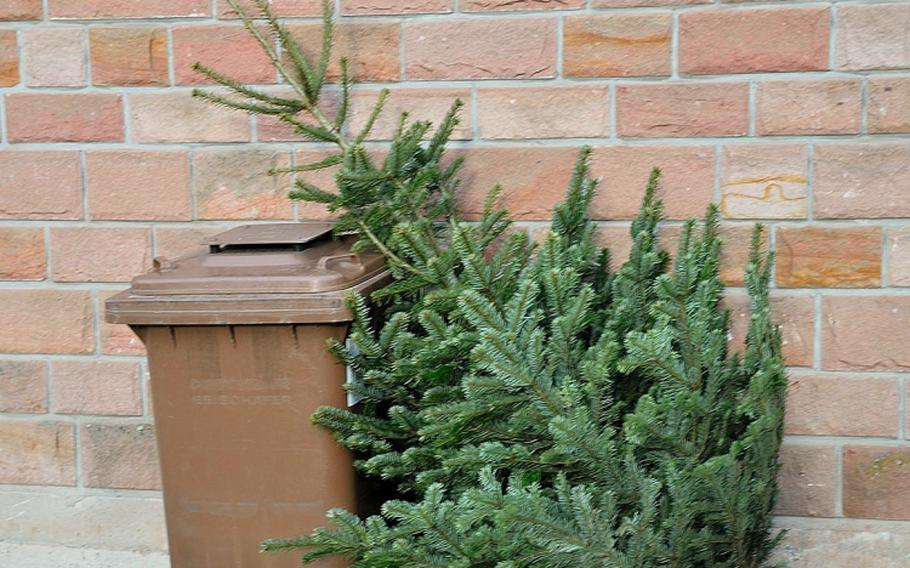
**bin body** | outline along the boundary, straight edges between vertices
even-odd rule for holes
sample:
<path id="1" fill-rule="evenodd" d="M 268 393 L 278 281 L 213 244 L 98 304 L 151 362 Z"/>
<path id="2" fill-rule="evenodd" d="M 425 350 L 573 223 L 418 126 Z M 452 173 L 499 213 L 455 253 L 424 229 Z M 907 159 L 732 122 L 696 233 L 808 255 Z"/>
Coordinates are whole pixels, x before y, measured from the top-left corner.
<path id="1" fill-rule="evenodd" d="M 351 243 L 325 234 L 308 245 L 227 248 L 198 257 L 158 263 L 157 271 L 134 280 L 132 289 L 108 300 L 107 320 L 130 325 L 147 347 L 152 401 L 159 452 L 172 568 L 279 568 L 299 566 L 299 554 L 260 554 L 258 545 L 266 538 L 302 536 L 325 523 L 325 511 L 334 507 L 355 508 L 354 475 L 349 454 L 328 433 L 310 423 L 311 414 L 321 405 L 345 406 L 345 369 L 326 348 L 327 339 L 343 340 L 351 315 L 342 303 L 349 290 L 365 292 L 382 284 L 388 277 L 377 258 L 362 258 L 339 252 Z M 341 289 L 335 277 L 335 290 L 313 289 L 312 279 L 329 281 L 342 272 Z M 202 285 L 198 268 L 207 263 L 215 278 Z M 347 565 L 333 558 L 313 565 L 327 568 Z M 283 224 L 282 231 L 306 230 L 305 224 Z M 294 273 L 304 281 L 296 289 L 291 283 Z M 269 273 L 282 282 L 269 288 Z M 262 226 L 247 230 L 255 236 Z M 256 282 L 244 288 L 243 280 Z"/>

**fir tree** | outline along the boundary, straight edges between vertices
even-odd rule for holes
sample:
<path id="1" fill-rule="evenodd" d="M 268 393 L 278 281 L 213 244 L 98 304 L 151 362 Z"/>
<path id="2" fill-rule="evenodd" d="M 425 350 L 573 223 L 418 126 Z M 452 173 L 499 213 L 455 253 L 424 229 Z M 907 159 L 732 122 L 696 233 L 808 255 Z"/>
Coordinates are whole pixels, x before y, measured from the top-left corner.
<path id="1" fill-rule="evenodd" d="M 702 223 L 686 222 L 673 263 L 657 242 L 662 206 L 657 196 L 659 172 L 651 174 L 639 214 L 631 225 L 631 258 L 615 273 L 610 273 L 608 251 L 597 246 L 588 208 L 597 188 L 588 171 L 588 148 L 581 150 L 563 202 L 554 209 L 549 233 L 538 245 L 512 227 L 507 212 L 497 205 L 499 188 L 491 190 L 479 222 L 463 223 L 455 206 L 459 160 L 445 161 L 444 148 L 457 121 L 458 101 L 432 136 L 430 124 L 402 117 L 385 159 L 377 160 L 364 143 L 387 95 L 382 93 L 366 126 L 356 134 L 347 131 L 348 76 L 342 60 L 338 112 L 328 117 L 319 108 L 331 51 L 332 11 L 326 2 L 322 51 L 310 60 L 263 0 L 254 0 L 271 35 L 259 31 L 252 16 L 229 0 L 296 94 L 282 99 L 247 87 L 201 65 L 198 69 L 228 90 L 195 92 L 197 96 L 243 111 L 276 116 L 307 139 L 333 144 L 337 151 L 324 161 L 291 169 L 298 175 L 292 198 L 323 203 L 341 215 L 337 230 L 359 232 L 358 247 L 376 247 L 388 258 L 394 282 L 372 296 L 386 307 L 384 319 L 374 318 L 365 298 L 351 297 L 353 351 L 336 342 L 330 348 L 361 377 L 359 384 L 349 386 L 364 400 L 357 411 L 321 408 L 313 418 L 357 454 L 359 469 L 395 484 L 396 492 L 378 515 L 364 520 L 344 510 L 329 511 L 330 526 L 302 539 L 268 541 L 265 551 L 306 550 L 305 561 L 342 554 L 359 567 L 708 567 L 755 568 L 766 565 L 776 543 L 771 527 L 786 382 L 777 328 L 771 322 L 768 298 L 771 257 L 761 253 L 757 227 L 745 279 L 753 310 L 743 355 L 730 355 L 727 345 L 728 315 L 719 304 L 724 288 L 718 276 L 718 213 L 710 206 Z M 308 184 L 306 172 L 336 166 L 336 192 Z"/>

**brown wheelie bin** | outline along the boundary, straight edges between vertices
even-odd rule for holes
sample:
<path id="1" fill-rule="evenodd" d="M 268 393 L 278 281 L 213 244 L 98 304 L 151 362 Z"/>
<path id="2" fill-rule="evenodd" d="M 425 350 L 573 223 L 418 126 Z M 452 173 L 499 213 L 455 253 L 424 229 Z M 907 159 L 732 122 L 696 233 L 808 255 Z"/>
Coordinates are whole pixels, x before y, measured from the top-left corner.
<path id="1" fill-rule="evenodd" d="M 386 283 L 389 276 L 380 254 L 352 254 L 353 236 L 333 237 L 330 223 L 247 224 L 211 238 L 208 253 L 171 260 L 156 259 L 154 271 L 135 278 L 130 289 L 107 300 L 106 321 L 129 324 L 147 347 L 155 426 L 158 440 L 172 568 L 271 568 L 299 566 L 299 554 L 262 555 L 258 545 L 265 538 L 302 535 L 323 524 L 327 508 L 355 506 L 354 477 L 349 454 L 326 432 L 310 423 L 311 413 L 321 405 L 345 406 L 345 369 L 325 348 L 328 338 L 344 339 L 351 316 L 343 300 L 350 291 L 368 292 Z M 317 566 L 344 566 L 327 559 Z"/>

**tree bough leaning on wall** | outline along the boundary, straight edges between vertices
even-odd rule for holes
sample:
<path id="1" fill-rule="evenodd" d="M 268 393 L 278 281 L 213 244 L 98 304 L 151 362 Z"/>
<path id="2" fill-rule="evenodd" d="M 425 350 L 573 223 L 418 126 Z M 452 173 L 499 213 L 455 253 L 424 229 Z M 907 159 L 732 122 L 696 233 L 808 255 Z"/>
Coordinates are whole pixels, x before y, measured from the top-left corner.
<path id="1" fill-rule="evenodd" d="M 761 229 L 756 226 L 745 280 L 753 308 L 743 354 L 727 353 L 728 314 L 720 306 L 718 214 L 710 205 L 702 223 L 686 222 L 673 263 L 659 247 L 657 232 L 663 209 L 658 196 L 659 171 L 653 172 L 639 213 L 631 227 L 633 245 L 630 259 L 615 273 L 609 270 L 609 252 L 596 246 L 595 227 L 586 212 L 598 185 L 588 174 L 588 148 L 580 151 L 564 200 L 553 210 L 551 229 L 539 244 L 512 228 L 508 213 L 497 205 L 498 187 L 489 192 L 480 221 L 465 224 L 455 206 L 460 160 L 444 160 L 445 145 L 458 120 L 458 101 L 436 129 L 402 115 L 390 146 L 380 155 L 363 145 L 388 93 L 383 92 L 361 132 L 347 131 L 349 77 L 342 59 L 338 111 L 329 116 L 320 109 L 332 45 L 332 10 L 326 2 L 322 48 L 317 61 L 309 58 L 263 0 L 254 1 L 266 26 L 229 0 L 295 94 L 281 98 L 249 88 L 199 64 L 196 69 L 228 89 L 195 91 L 195 95 L 235 109 L 278 117 L 305 139 L 333 144 L 337 151 L 320 162 L 290 168 L 298 177 L 292 198 L 325 204 L 340 215 L 336 230 L 359 232 L 358 248 L 376 247 L 386 255 L 394 282 L 372 296 L 383 308 L 384 318 L 373 317 L 364 298 L 349 299 L 356 316 L 350 336 L 356 351 L 336 343 L 329 347 L 361 377 L 361 383 L 349 387 L 363 400 L 357 412 L 324 407 L 313 417 L 356 454 L 358 468 L 396 488 L 379 515 L 364 520 L 345 510 L 328 512 L 329 527 L 304 538 L 266 541 L 265 551 L 303 550 L 305 562 L 328 556 L 347 556 L 359 567 L 425 566 L 456 567 L 765 567 L 778 540 L 771 529 L 786 388 L 779 331 L 771 321 L 768 294 L 772 257 L 760 251 Z M 307 171 L 336 167 L 334 192 L 306 183 Z"/>

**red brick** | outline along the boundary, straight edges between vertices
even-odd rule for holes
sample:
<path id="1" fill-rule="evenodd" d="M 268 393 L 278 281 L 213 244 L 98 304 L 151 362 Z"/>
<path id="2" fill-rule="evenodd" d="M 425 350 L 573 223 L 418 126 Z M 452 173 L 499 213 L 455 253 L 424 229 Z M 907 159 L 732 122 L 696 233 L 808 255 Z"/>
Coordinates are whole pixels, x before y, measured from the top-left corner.
<path id="1" fill-rule="evenodd" d="M 40 20 L 42 13 L 41 0 L 5 0 L 3 4 L 0 4 L 0 21 L 11 21 Z"/>
<path id="2" fill-rule="evenodd" d="M 822 299 L 822 368 L 830 370 L 904 371 L 910 368 L 910 352 L 906 347 L 906 331 L 910 325 L 910 297 L 900 296 L 830 296 Z"/>
<path id="3" fill-rule="evenodd" d="M 693 5 L 710 3 L 714 0 L 591 0 L 591 7 L 596 8 L 625 8 L 638 7 L 661 6 L 676 6 Z"/>
<path id="4" fill-rule="evenodd" d="M 544 10 L 572 10 L 584 8 L 585 0 L 461 0 L 459 3 L 459 10 L 463 12 L 511 11 Z"/>
<path id="5" fill-rule="evenodd" d="M 854 134 L 859 132 L 861 116 L 861 87 L 859 81 L 847 80 L 820 80 L 816 81 L 777 81 L 763 82 L 758 85 L 756 104 L 756 124 L 758 133 L 764 135 L 795 135 Z"/>
<path id="6" fill-rule="evenodd" d="M 162 256 L 171 259 L 188 255 L 207 252 L 208 247 L 205 243 L 208 238 L 225 231 L 228 227 L 202 227 L 193 226 L 180 228 L 160 227 L 155 227 L 155 256 Z"/>
<path id="7" fill-rule="evenodd" d="M 49 15 L 51 19 L 114 19 L 147 18 L 196 17 L 207 17 L 211 15 L 211 5 L 210 0 L 165 0 L 145 1 L 123 0 L 48 0 Z"/>
<path id="8" fill-rule="evenodd" d="M 73 425 L 63 423 L 45 423 L 10 421 L 1 421 L 0 426 L 0 461 L 0 483 L 35 485 L 75 485 L 75 458 Z"/>
<path id="9" fill-rule="evenodd" d="M 882 232 L 880 227 L 779 227 L 776 234 L 777 246 L 776 279 L 780 287 L 833 287 L 846 288 L 878 287 L 881 283 Z"/>
<path id="10" fill-rule="evenodd" d="M 0 30 L 0 87 L 8 87 L 13 86 L 19 83 L 19 52 L 17 34 L 15 30 Z"/>
<path id="11" fill-rule="evenodd" d="M 681 13 L 679 24 L 679 68 L 682 73 L 694 74 L 743 73 L 747 72 L 823 70 L 828 66 L 830 11 L 827 7 L 813 7 L 783 8 L 704 10 Z"/>
<path id="12" fill-rule="evenodd" d="M 723 150 L 721 165 L 721 194 L 720 209 L 723 216 L 732 219 L 795 219 L 806 218 L 808 205 L 807 151 L 805 146 L 793 144 L 787 145 L 749 144 L 745 145 L 726 145 Z"/>
<path id="13" fill-rule="evenodd" d="M 617 87 L 617 131 L 620 136 L 633 137 L 741 136 L 748 133 L 748 86 L 744 83 L 672 83 L 668 84 L 646 84 L 624 85 Z"/>
<path id="14" fill-rule="evenodd" d="M 42 229 L 19 227 L 0 227 L 0 280 L 43 280 L 46 276 L 46 261 L 44 237 L 44 233 Z"/>
<path id="15" fill-rule="evenodd" d="M 719 277 L 728 286 L 743 286 L 745 270 L 748 264 L 751 248 L 752 227 L 744 225 L 737 225 L 721 224 L 718 232 L 723 244 L 719 259 Z M 679 239 L 682 229 L 681 225 L 663 226 L 660 233 L 662 247 L 675 257 L 678 251 Z M 767 246 L 767 235 L 766 232 L 763 236 L 763 246 Z"/>
<path id="16" fill-rule="evenodd" d="M 322 0 L 270 0 L 271 11 L 280 17 L 296 17 L 319 16 L 322 14 Z M 225 19 L 239 19 L 239 15 L 230 6 L 226 0 L 218 0 L 218 17 Z M 259 15 L 259 10 L 251 0 L 241 0 L 240 3 L 242 8 L 250 15 Z"/>
<path id="17" fill-rule="evenodd" d="M 610 266 L 612 270 L 618 271 L 629 258 L 633 244 L 633 240 L 631 234 L 631 228 L 625 224 L 623 225 L 602 225 L 597 228 L 595 235 L 596 241 L 598 245 L 608 248 L 610 255 Z"/>
<path id="18" fill-rule="evenodd" d="M 153 428 L 148 424 L 88 424 L 80 427 L 80 449 L 82 457 L 82 473 L 84 484 L 89 487 L 100 487 L 134 489 L 160 489 L 160 479 L 157 450 Z"/>
<path id="19" fill-rule="evenodd" d="M 851 517 L 902 520 L 910 520 L 910 501 L 906 497 L 910 492 L 910 447 L 857 446 L 844 447 L 843 482 L 843 506 L 844 516 Z"/>
<path id="20" fill-rule="evenodd" d="M 557 48 L 556 21 L 548 18 L 498 18 L 442 21 L 411 20 L 405 23 L 405 50 L 407 75 L 408 79 L 527 79 L 555 77 Z"/>
<path id="21" fill-rule="evenodd" d="M 81 86 L 86 84 L 85 76 L 84 33 L 82 28 L 29 28 L 24 31 L 24 53 L 25 81 L 28 86 Z"/>
<path id="22" fill-rule="evenodd" d="M 910 287 L 910 225 L 888 228 L 888 243 L 887 247 L 889 280 L 888 284 L 892 286 Z"/>
<path id="23" fill-rule="evenodd" d="M 276 72 L 266 54 L 258 42 L 244 27 L 237 25 L 196 26 L 175 27 L 172 32 L 175 80 L 177 84 L 202 84 L 213 83 L 209 79 L 193 70 L 192 66 L 197 61 L 242 83 L 252 84 L 272 83 L 276 82 Z M 266 30 L 260 30 L 266 35 Z"/>
<path id="24" fill-rule="evenodd" d="M 817 145 L 814 151 L 813 212 L 816 218 L 889 218 L 910 216 L 910 170 L 907 166 L 910 161 L 910 142 L 872 142 L 864 143 Z"/>
<path id="25" fill-rule="evenodd" d="M 82 183 L 79 152 L 51 151 L 0 151 L 0 218 L 11 219 L 78 219 L 82 217 Z"/>
<path id="26" fill-rule="evenodd" d="M 191 202 L 188 152 L 179 151 L 157 152 L 138 151 L 103 151 L 86 153 L 86 174 L 90 215 L 92 219 L 147 220 L 187 220 L 191 218 Z"/>
<path id="27" fill-rule="evenodd" d="M 144 346 L 141 341 L 131 330 L 127 325 L 119 324 L 112 324 L 105 322 L 103 316 L 100 319 L 100 328 L 101 352 L 107 355 L 145 355 L 145 351 Z M 119 292 L 115 290 L 99 290 L 99 304 L 103 312 L 105 302 L 108 298 Z"/>
<path id="28" fill-rule="evenodd" d="M 400 27 L 398 22 L 343 22 L 335 27 L 333 55 L 335 62 L 345 56 L 349 62 L 349 73 L 358 81 L 397 81 L 400 77 L 401 64 L 400 59 Z M 318 23 L 306 24 L 293 24 L 288 27 L 300 43 L 305 52 L 314 60 L 318 55 L 318 48 L 321 43 L 322 26 Z M 333 63 L 328 70 L 328 77 L 334 80 L 339 76 L 338 64 Z"/>
<path id="29" fill-rule="evenodd" d="M 565 19 L 563 34 L 563 73 L 569 77 L 652 76 L 671 74 L 671 53 L 672 19 L 670 13 L 647 13 L 643 14 L 618 14 L 573 16 Z"/>
<path id="30" fill-rule="evenodd" d="M 8 135 L 10 142 L 116 142 L 124 140 L 124 127 L 121 95 L 109 93 L 48 94 L 29 93 L 6 94 L 7 123 Z"/>
<path id="31" fill-rule="evenodd" d="M 273 116 L 262 115 L 256 117 L 257 140 L 261 142 L 272 141 L 305 141 L 306 139 L 295 132 L 293 127 Z M 327 91 L 322 94 L 318 106 L 325 116 L 334 117 L 338 110 L 338 100 L 337 91 Z M 259 89 L 263 92 L 276 96 L 294 98 L 300 96 L 290 87 L 270 87 L 266 86 Z M 375 95 L 379 92 L 371 90 L 366 91 L 352 90 L 350 94 L 352 106 L 359 99 L 366 99 L 372 97 L 369 103 L 375 102 Z M 297 119 L 308 124 L 317 124 L 315 120 L 305 112 L 297 114 Z M 388 105 L 386 109 L 379 118 L 379 122 L 388 120 Z M 349 112 L 354 112 L 355 109 L 349 107 Z M 410 101 L 419 104 L 422 104 L 416 101 Z"/>
<path id="32" fill-rule="evenodd" d="M 54 353 L 79 354 L 92 352 L 94 346 L 93 329 L 93 309 L 90 291 L 36 289 L 2 289 L 0 293 L 0 320 L 3 324 L 0 328 L 0 352 L 15 353 Z"/>
<path id="33" fill-rule="evenodd" d="M 869 80 L 868 120 L 868 128 L 870 133 L 903 133 L 910 132 L 910 105 L 905 104 L 910 98 L 910 77 L 876 77 Z"/>
<path id="34" fill-rule="evenodd" d="M 289 167 L 291 161 L 288 152 L 264 149 L 251 150 L 223 150 L 201 151 L 194 154 L 195 186 L 198 219 L 291 219 L 293 206 L 287 196 L 291 188 L 288 175 L 269 176 L 268 171 L 273 168 Z"/>
<path id="35" fill-rule="evenodd" d="M 440 123 L 456 99 L 460 99 L 469 105 L 471 98 L 470 91 L 465 89 L 394 89 L 390 94 L 368 140 L 390 140 L 393 136 L 402 113 L 407 112 L 411 121 L 427 120 L 436 125 Z M 349 125 L 352 132 L 359 132 L 365 124 L 377 100 L 378 91 L 369 90 L 351 92 Z M 453 140 L 471 139 L 471 111 L 464 108 L 459 116 L 460 122 L 451 135 Z"/>
<path id="36" fill-rule="evenodd" d="M 168 67 L 168 41 L 166 29 L 159 27 L 105 27 L 89 29 L 92 80 L 95 85 L 165 85 L 169 84 Z"/>
<path id="37" fill-rule="evenodd" d="M 787 399 L 787 415 L 785 423 L 785 433 L 795 435 L 857 436 L 897 437 L 899 413 L 899 398 L 897 378 L 832 375 L 822 376 L 807 376 L 799 375 L 790 377 L 790 386 Z"/>
<path id="38" fill-rule="evenodd" d="M 443 13 L 452 11 L 452 0 L 341 0 L 341 14 L 346 15 L 376 15 L 418 13 Z"/>
<path id="39" fill-rule="evenodd" d="M 140 399 L 140 369 L 138 363 L 129 361 L 90 361 L 62 361 L 54 362 L 52 368 L 52 396 L 54 412 L 64 414 L 119 415 L 140 415 L 142 411 Z"/>
<path id="40" fill-rule="evenodd" d="M 781 447 L 779 459 L 781 466 L 778 478 L 779 492 L 779 501 L 775 511 L 778 515 L 789 515 L 819 517 L 835 517 L 836 476 L 837 460 L 834 447 L 828 446 L 800 444 L 785 444 Z"/>
<path id="41" fill-rule="evenodd" d="M 836 64 L 839 69 L 863 70 L 878 69 L 900 69 L 910 67 L 910 35 L 906 34 L 910 26 L 910 3 L 903 2 L 892 4 L 857 5 L 838 6 L 838 15 Z"/>
<path id="42" fill-rule="evenodd" d="M 337 188 L 334 178 L 337 167 L 308 172 L 301 172 L 296 174 L 296 179 L 303 179 L 307 182 L 315 185 L 326 191 L 337 192 Z M 324 204 L 301 201 L 296 201 L 297 215 L 300 220 L 331 220 L 337 218 L 338 213 L 330 213 Z M 327 157 L 329 152 L 321 150 L 298 150 L 295 154 L 295 164 L 298 165 L 318 162 Z"/>
<path id="43" fill-rule="evenodd" d="M 53 261 L 53 277 L 55 281 L 84 282 L 126 282 L 136 275 L 149 269 L 151 264 L 150 252 L 150 237 L 148 229 L 139 228 L 75 227 L 51 228 L 51 253 Z"/>
<path id="44" fill-rule="evenodd" d="M 37 361 L 0 361 L 0 412 L 21 413 L 47 413 L 47 371 L 44 363 Z"/>
<path id="45" fill-rule="evenodd" d="M 771 296 L 771 306 L 774 321 L 780 325 L 782 336 L 782 351 L 787 365 L 804 367 L 813 365 L 814 353 L 814 326 L 815 318 L 814 297 L 803 295 L 788 295 L 776 294 Z M 728 291 L 724 299 L 724 304 L 731 310 L 730 331 L 730 347 L 733 351 L 742 352 L 748 328 L 751 310 L 749 297 L 744 293 L 737 291 Z"/>
<path id="46" fill-rule="evenodd" d="M 610 98 L 608 86 L 582 85 L 569 87 L 482 88 L 477 91 L 477 124 L 478 137 L 486 139 L 512 139 L 606 137 L 610 134 Z"/>
<path id="47" fill-rule="evenodd" d="M 250 119 L 245 113 L 219 107 L 201 100 L 191 98 L 188 93 L 176 92 L 174 93 L 138 93 L 130 95 L 131 130 L 134 142 L 147 143 L 195 143 L 245 142 L 250 140 Z"/>

